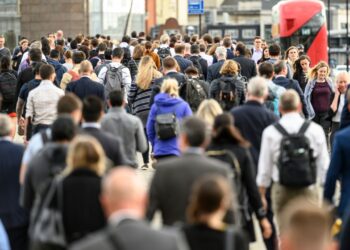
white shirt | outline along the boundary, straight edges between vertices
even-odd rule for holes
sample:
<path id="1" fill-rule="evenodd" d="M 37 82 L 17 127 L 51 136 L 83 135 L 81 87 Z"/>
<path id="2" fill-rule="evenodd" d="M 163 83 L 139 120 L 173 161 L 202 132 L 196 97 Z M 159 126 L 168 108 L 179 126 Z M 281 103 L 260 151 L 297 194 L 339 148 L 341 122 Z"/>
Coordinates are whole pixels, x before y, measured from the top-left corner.
<path id="1" fill-rule="evenodd" d="M 128 95 L 131 84 L 131 79 L 130 70 L 126 67 L 125 66 L 122 70 L 122 80 L 125 87 L 124 100 L 127 104 L 127 95 Z M 98 81 L 102 84 L 104 84 L 105 79 L 107 70 L 107 67 L 103 67 L 100 71 L 99 75 L 98 76 Z M 113 67 L 117 68 L 121 66 L 121 63 L 113 62 L 112 62 L 109 64 Z M 106 98 L 108 98 L 107 96 Z"/>
<path id="2" fill-rule="evenodd" d="M 257 65 L 258 60 L 260 60 L 263 54 L 263 50 L 262 49 L 258 50 L 257 51 L 254 47 L 253 51 L 252 60 L 254 60 Z"/>
<path id="3" fill-rule="evenodd" d="M 56 118 L 57 114 L 57 104 L 60 98 L 64 95 L 64 91 L 54 85 L 51 81 L 47 80 L 42 80 L 39 86 L 31 91 L 28 96 L 27 104 L 26 109 L 26 118 L 31 117 L 33 125 L 44 124 L 49 125 L 53 123 Z"/>
<path id="4" fill-rule="evenodd" d="M 212 65 L 213 63 L 213 57 L 204 53 L 205 52 L 200 52 L 200 56 L 207 61 L 208 67 Z"/>
<path id="5" fill-rule="evenodd" d="M 341 94 L 339 98 L 340 98 L 340 99 L 337 112 L 335 116 L 332 119 L 333 122 L 340 122 L 341 118 L 341 114 L 344 106 L 345 100 L 345 94 Z"/>
<path id="6" fill-rule="evenodd" d="M 271 125 L 263 131 L 261 148 L 258 166 L 257 183 L 258 187 L 269 187 L 271 183 L 271 179 L 275 182 L 279 183 L 279 173 L 277 165 L 278 159 L 280 152 L 280 144 L 283 136 L 277 130 L 273 125 Z M 322 127 L 312 121 L 309 127 L 304 134 L 310 141 L 310 146 L 313 150 L 316 161 L 318 181 L 324 184 L 324 180 L 329 164 L 329 152 L 328 154 L 326 139 Z M 298 133 L 305 120 L 297 113 L 290 113 L 284 115 L 279 121 L 283 128 L 289 133 Z"/>
<path id="7" fill-rule="evenodd" d="M 126 48 L 129 47 L 129 49 L 131 57 L 133 56 L 134 46 L 132 46 L 125 42 L 123 42 L 118 45 L 122 48 Z"/>

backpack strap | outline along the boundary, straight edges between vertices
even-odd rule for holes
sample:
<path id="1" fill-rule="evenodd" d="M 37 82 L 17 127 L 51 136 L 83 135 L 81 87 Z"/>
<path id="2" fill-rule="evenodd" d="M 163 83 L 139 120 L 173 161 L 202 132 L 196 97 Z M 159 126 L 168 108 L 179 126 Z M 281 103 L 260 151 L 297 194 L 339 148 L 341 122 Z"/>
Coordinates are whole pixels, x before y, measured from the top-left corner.
<path id="1" fill-rule="evenodd" d="M 303 135 L 306 131 L 310 125 L 312 123 L 309 121 L 305 121 L 301 127 L 298 133 L 298 135 Z"/>
<path id="2" fill-rule="evenodd" d="M 234 246 L 234 235 L 235 231 L 234 226 L 228 226 L 227 230 L 226 228 L 225 239 L 225 250 L 230 250 L 235 249 Z"/>
<path id="3" fill-rule="evenodd" d="M 241 172 L 241 167 L 239 162 L 235 154 L 230 150 L 210 150 L 206 152 L 207 156 L 212 157 L 219 156 L 228 155 L 230 159 L 233 164 L 234 169 L 235 169 L 240 176 Z"/>
<path id="4" fill-rule="evenodd" d="M 289 133 L 284 129 L 280 123 L 276 123 L 275 125 L 274 123 L 274 126 L 277 130 L 279 132 L 284 136 L 289 136 Z"/>

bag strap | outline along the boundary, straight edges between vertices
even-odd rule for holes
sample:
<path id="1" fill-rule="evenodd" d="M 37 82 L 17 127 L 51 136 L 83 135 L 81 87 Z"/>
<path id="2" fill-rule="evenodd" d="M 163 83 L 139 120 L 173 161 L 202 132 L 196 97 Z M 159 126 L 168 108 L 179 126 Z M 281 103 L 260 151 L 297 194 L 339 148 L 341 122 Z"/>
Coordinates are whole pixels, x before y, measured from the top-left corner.
<path id="1" fill-rule="evenodd" d="M 114 249 L 121 250 L 123 249 L 121 243 L 120 245 L 120 241 L 117 238 L 117 236 L 112 230 L 111 226 L 108 226 L 107 229 L 107 235 L 108 239 L 113 246 Z"/>
<path id="2" fill-rule="evenodd" d="M 229 226 L 226 230 L 225 237 L 225 250 L 233 250 L 234 248 L 234 233 L 235 231 L 233 226 Z"/>
<path id="3" fill-rule="evenodd" d="M 235 154 L 230 150 L 210 150 L 205 153 L 209 156 L 222 156 L 226 154 L 230 157 L 232 162 L 234 166 L 232 167 L 234 167 L 240 176 L 241 172 L 241 167 L 239 162 Z"/>
<path id="4" fill-rule="evenodd" d="M 303 135 L 306 131 L 310 125 L 312 123 L 309 121 L 305 121 L 301 127 L 298 133 L 298 135 Z"/>
<path id="5" fill-rule="evenodd" d="M 279 132 L 284 136 L 289 136 L 289 133 L 284 129 L 280 123 L 276 123 L 274 126 L 277 130 Z"/>

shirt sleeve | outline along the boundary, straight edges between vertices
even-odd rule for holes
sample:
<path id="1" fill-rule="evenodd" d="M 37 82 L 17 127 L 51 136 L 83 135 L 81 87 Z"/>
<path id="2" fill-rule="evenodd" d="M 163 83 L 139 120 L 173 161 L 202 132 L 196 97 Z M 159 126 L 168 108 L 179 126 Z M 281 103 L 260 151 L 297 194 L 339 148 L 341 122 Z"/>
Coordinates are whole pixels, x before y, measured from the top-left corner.
<path id="1" fill-rule="evenodd" d="M 26 118 L 33 117 L 34 111 L 33 93 L 34 92 L 30 92 L 28 98 L 26 108 Z"/>
<path id="2" fill-rule="evenodd" d="M 107 69 L 106 65 L 105 67 L 102 67 L 98 75 L 98 81 L 102 84 L 103 84 L 106 76 Z"/>
<path id="3" fill-rule="evenodd" d="M 128 68 L 124 68 L 123 71 L 122 78 L 125 88 L 124 98 L 127 104 L 127 99 L 131 84 L 132 80 L 131 78 L 130 71 Z"/>
<path id="4" fill-rule="evenodd" d="M 270 149 L 271 141 L 269 134 L 270 130 L 271 132 L 271 127 L 269 127 L 263 131 L 262 140 L 260 154 L 259 158 L 258 165 L 257 183 L 258 187 L 264 187 L 266 188 L 270 186 L 272 177 L 273 167 L 273 153 Z"/>
<path id="5" fill-rule="evenodd" d="M 328 151 L 326 138 L 323 129 L 319 126 L 311 128 L 315 133 L 315 137 L 314 140 L 316 141 L 315 150 L 314 148 L 316 154 L 315 155 L 316 159 L 317 173 L 319 182 L 323 185 L 325 181 L 325 177 L 328 170 L 330 160 L 329 159 L 329 155 Z"/>

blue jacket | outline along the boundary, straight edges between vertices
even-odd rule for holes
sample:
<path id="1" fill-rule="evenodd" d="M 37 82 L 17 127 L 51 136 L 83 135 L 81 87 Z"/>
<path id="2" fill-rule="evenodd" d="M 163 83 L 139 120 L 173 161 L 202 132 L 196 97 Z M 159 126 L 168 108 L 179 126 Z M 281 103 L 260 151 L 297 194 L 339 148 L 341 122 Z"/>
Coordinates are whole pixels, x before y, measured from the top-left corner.
<path id="1" fill-rule="evenodd" d="M 344 107 L 341 114 L 341 118 L 340 129 L 344 128 L 350 125 L 350 113 L 347 107 L 348 107 L 348 102 L 346 97 L 345 100 Z M 349 85 L 346 93 L 348 93 L 349 89 L 350 89 L 350 85 Z"/>
<path id="2" fill-rule="evenodd" d="M 192 116 L 192 112 L 188 104 L 183 99 L 179 98 L 174 98 L 165 93 L 160 93 L 155 98 L 155 102 L 152 106 L 149 115 L 147 123 L 147 132 L 148 138 L 152 145 L 155 156 L 168 155 L 180 155 L 177 138 L 173 138 L 166 140 L 158 140 L 155 129 L 155 122 L 157 114 L 163 114 L 170 113 L 174 112 L 179 121 L 188 116 Z"/>
<path id="3" fill-rule="evenodd" d="M 335 191 L 336 181 L 339 179 L 341 182 L 341 196 L 338 211 L 340 217 L 346 214 L 346 209 L 350 204 L 350 159 L 349 155 L 350 149 L 350 127 L 348 127 L 339 131 L 335 136 L 333 150 L 331 158 L 330 166 L 328 170 L 324 190 L 324 196 L 328 201 L 332 202 Z"/>
<path id="4" fill-rule="evenodd" d="M 48 58 L 47 62 L 55 68 L 56 78 L 57 82 L 60 83 L 63 77 L 63 74 L 67 72 L 67 69 L 61 64 L 57 61 L 50 58 Z"/>
<path id="5" fill-rule="evenodd" d="M 0 144 L 0 212 L 0 219 L 6 229 L 8 229 L 22 226 L 26 226 L 28 222 L 28 215 L 26 211 L 22 208 L 21 208 L 19 203 L 20 197 L 20 190 L 19 175 L 22 157 L 24 152 L 24 147 L 20 145 L 15 144 L 9 141 L 0 139 Z"/>
<path id="6" fill-rule="evenodd" d="M 73 82 L 71 82 L 67 85 L 66 90 L 67 92 L 71 92 L 78 96 L 82 101 L 86 97 L 92 95 L 99 97 L 102 101 L 105 101 L 105 90 L 104 85 L 98 82 L 96 82 L 92 80 L 88 77 L 82 77 L 78 80 Z"/>
<path id="7" fill-rule="evenodd" d="M 309 119 L 313 119 L 315 116 L 315 112 L 313 108 L 311 103 L 311 99 L 312 93 L 316 83 L 316 81 L 315 79 L 308 82 L 305 88 L 304 94 L 305 98 L 306 106 L 309 116 Z M 333 83 L 331 79 L 327 79 L 327 82 L 332 92 L 334 92 L 334 87 Z"/>
<path id="8" fill-rule="evenodd" d="M 180 68 L 182 73 L 186 72 L 185 71 L 188 67 L 193 66 L 193 65 L 192 61 L 189 60 L 179 55 L 175 55 L 174 58 L 177 62 Z"/>

